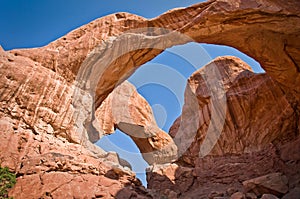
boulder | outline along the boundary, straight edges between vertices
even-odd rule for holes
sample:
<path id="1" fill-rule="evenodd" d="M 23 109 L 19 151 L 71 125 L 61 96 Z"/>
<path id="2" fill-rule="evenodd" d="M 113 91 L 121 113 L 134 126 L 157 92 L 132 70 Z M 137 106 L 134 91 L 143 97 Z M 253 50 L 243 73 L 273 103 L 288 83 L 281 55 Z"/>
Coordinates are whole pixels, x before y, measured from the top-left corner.
<path id="1" fill-rule="evenodd" d="M 280 199 L 274 195 L 270 194 L 263 194 L 261 198 L 262 199 Z"/>
<path id="2" fill-rule="evenodd" d="M 251 179 L 243 182 L 244 187 L 247 192 L 250 191 L 254 192 L 256 195 L 271 194 L 278 196 L 281 196 L 288 192 L 288 188 L 287 183 L 288 185 L 288 180 L 286 176 L 281 173 L 274 173 L 266 175 Z"/>
<path id="3" fill-rule="evenodd" d="M 230 198 L 231 199 L 246 199 L 246 198 L 245 194 L 240 192 L 235 192 L 237 193 L 232 194 Z"/>

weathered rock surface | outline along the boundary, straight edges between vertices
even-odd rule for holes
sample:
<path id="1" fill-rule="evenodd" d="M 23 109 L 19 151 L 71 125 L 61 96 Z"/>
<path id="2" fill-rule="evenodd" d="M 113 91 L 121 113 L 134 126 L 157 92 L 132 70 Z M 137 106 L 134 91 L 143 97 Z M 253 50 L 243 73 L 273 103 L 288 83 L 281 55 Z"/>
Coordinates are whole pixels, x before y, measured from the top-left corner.
<path id="1" fill-rule="evenodd" d="M 217 0 L 197 4 L 188 8 L 175 9 L 153 19 L 147 20 L 138 16 L 126 13 L 120 13 L 104 17 L 94 21 L 74 31 L 42 48 L 23 50 L 14 50 L 9 53 L 27 57 L 54 71 L 70 82 L 74 81 L 76 76 L 86 57 L 90 56 L 90 64 L 102 69 L 97 87 L 96 101 L 98 106 L 113 89 L 119 80 L 131 74 L 136 67 L 150 60 L 168 47 L 188 42 L 190 40 L 177 34 L 170 34 L 165 29 L 174 30 L 191 38 L 197 42 L 228 45 L 238 49 L 259 61 L 266 72 L 294 97 L 298 102 L 300 88 L 299 63 L 300 61 L 298 57 L 300 44 L 299 43 L 300 3 L 296 0 L 292 0 L 287 3 L 283 0 L 268 1 L 254 0 L 229 1 Z M 125 45 L 118 36 L 129 30 L 139 34 L 130 34 L 126 39 L 126 44 L 131 41 L 130 45 Z M 123 52 L 122 56 L 117 59 L 112 52 Z M 163 28 L 163 30 L 152 29 L 147 27 Z M 144 45 L 152 48 L 141 49 Z M 146 28 L 142 32 L 139 28 Z M 134 46 L 136 42 L 140 47 Z M 101 57 L 107 59 L 104 62 Z M 125 51 L 135 49 L 131 52 Z M 105 52 L 105 56 L 101 53 Z"/>
<path id="2" fill-rule="evenodd" d="M 248 65 L 238 58 L 228 56 L 218 58 L 214 60 L 206 66 L 193 73 L 188 80 L 185 96 L 185 104 L 182 112 L 182 116 L 176 120 L 170 131 L 171 136 L 173 136 L 177 146 L 183 150 L 188 149 L 181 158 L 188 164 L 195 165 L 194 161 L 200 156 L 207 155 L 213 155 L 238 154 L 260 150 L 272 143 L 283 143 L 287 141 L 292 140 L 297 136 L 297 127 L 298 116 L 293 108 L 287 99 L 286 93 L 266 74 L 255 74 Z M 218 91 L 214 95 L 213 86 L 222 84 L 223 90 Z M 214 79 L 214 85 L 209 84 L 209 79 Z M 217 72 L 219 75 L 218 79 L 215 77 Z M 214 100 L 211 95 L 216 96 Z"/>
<path id="3" fill-rule="evenodd" d="M 185 161 L 195 167 L 186 167 L 180 163 L 172 164 L 167 178 L 164 172 L 170 165 L 154 165 L 153 168 L 163 166 L 162 175 L 156 174 L 155 169 L 149 173 L 149 186 L 154 189 L 150 193 L 167 195 L 172 198 L 178 197 L 205 198 L 213 191 L 217 190 L 225 195 L 227 188 L 234 187 L 241 191 L 241 182 L 270 173 L 283 172 L 289 180 L 289 187 L 299 186 L 299 161 L 294 161 L 294 155 L 288 155 L 289 142 L 294 136 L 287 138 L 290 134 L 290 128 L 294 127 L 294 135 L 299 134 L 300 64 L 299 54 L 300 4 L 297 0 L 286 1 L 282 0 L 267 1 L 255 0 L 228 1 L 213 0 L 189 7 L 170 11 L 156 18 L 148 20 L 128 13 L 118 13 L 94 21 L 41 48 L 16 50 L 5 52 L 0 48 L 0 126 L 1 131 L 0 160 L 1 166 L 7 166 L 18 175 L 16 186 L 11 190 L 10 195 L 16 198 L 55 198 L 68 197 L 83 198 L 102 197 L 111 198 L 150 197 L 147 190 L 143 189 L 132 173 L 121 167 L 118 158 L 115 154 L 107 154 L 90 143 L 97 141 L 102 133 L 95 119 L 94 112 L 114 88 L 134 71 L 137 67 L 153 58 L 166 48 L 191 41 L 228 45 L 235 47 L 259 61 L 269 76 L 260 80 L 269 82 L 272 90 L 274 81 L 278 83 L 279 93 L 277 105 L 287 108 L 283 114 L 279 113 L 283 127 L 278 127 L 277 123 L 268 125 L 269 133 L 264 134 L 271 137 L 262 138 L 255 132 L 258 138 L 255 143 L 247 141 L 231 146 L 219 142 L 214 152 L 240 152 L 235 155 L 226 155 L 215 157 L 209 156 L 201 159 L 185 154 Z M 236 124 L 233 129 L 240 129 L 238 125 L 246 123 L 237 115 L 235 120 Z M 261 93 L 252 93 L 251 97 L 255 98 Z M 275 142 L 272 146 L 266 147 L 267 142 Z M 294 111 L 288 124 L 290 110 Z M 172 31 L 158 30 L 154 28 L 165 28 Z M 129 30 L 135 33 L 122 34 Z M 270 90 L 270 99 L 275 99 Z M 270 116 L 278 114 L 275 110 Z M 146 29 L 137 31 L 137 27 Z M 166 188 L 162 194 L 161 187 Z M 286 141 L 285 147 L 280 146 Z M 233 131 L 233 135 L 240 131 Z"/>
<path id="4" fill-rule="evenodd" d="M 21 198 L 93 198 L 98 197 L 115 198 L 120 192 L 128 186 L 132 189 L 131 193 L 139 195 L 141 183 L 135 177 L 131 171 L 120 166 L 117 155 L 109 153 L 98 157 L 86 148 L 78 144 L 70 143 L 65 139 L 57 138 L 50 134 L 36 132 L 25 123 L 17 119 L 13 119 L 1 113 L 0 126 L 1 130 L 0 143 L 0 161 L 2 167 L 7 166 L 17 174 L 17 182 L 13 189 L 8 194 L 16 199 Z M 144 191 L 142 195 L 146 197 L 147 193 Z"/>
<path id="5" fill-rule="evenodd" d="M 177 160 L 177 147 L 170 136 L 158 127 L 154 118 L 152 110 L 150 106 L 142 96 L 138 94 L 134 86 L 126 80 L 114 90 L 104 101 L 95 113 L 97 121 L 99 124 L 101 129 L 103 129 L 105 134 L 110 134 L 114 132 L 116 127 L 121 130 L 132 138 L 140 150 L 145 160 L 150 164 L 154 163 L 159 164 L 171 162 Z"/>
<path id="6" fill-rule="evenodd" d="M 255 193 L 256 195 L 260 196 L 264 194 L 271 194 L 279 196 L 281 196 L 288 192 L 288 188 L 287 183 L 288 185 L 288 180 L 286 176 L 281 173 L 273 173 L 267 175 L 245 181 L 244 180 L 243 185 L 244 187 L 247 192 L 251 191 Z"/>
<path id="7" fill-rule="evenodd" d="M 17 174 L 17 183 L 9 194 L 15 198 L 93 198 L 98 197 L 113 198 L 134 195 L 147 198 L 147 193 L 131 171 L 121 166 L 122 162 L 115 153 L 107 153 L 89 142 L 90 137 L 82 131 L 81 133 L 72 127 L 74 119 L 74 107 L 72 103 L 74 88 L 60 75 L 48 69 L 39 63 L 25 57 L 13 55 L 0 49 L 0 63 L 1 67 L 0 88 L 0 134 L 0 161 L 1 167 L 8 167 Z"/>
<path id="8" fill-rule="evenodd" d="M 243 186 L 242 182 L 258 177 L 272 173 L 281 172 L 286 176 L 289 181 L 288 184 L 289 189 L 300 185 L 299 178 L 300 180 L 299 162 L 283 161 L 280 157 L 280 149 L 273 146 L 270 146 L 261 151 L 234 155 L 214 156 L 207 156 L 197 160 L 195 167 L 186 166 L 180 162 L 171 164 L 155 165 L 148 169 L 147 174 L 148 188 L 162 196 L 167 196 L 168 194 L 164 190 L 173 190 L 176 194 L 176 198 L 205 198 L 216 193 L 220 196 L 229 198 L 233 193 L 246 191 Z M 253 192 L 251 191 L 246 193 L 248 195 Z"/>
<path id="9" fill-rule="evenodd" d="M 298 199 L 300 196 L 300 187 L 296 187 L 292 189 L 290 189 L 289 193 L 288 193 L 281 198 L 284 199 Z"/>
<path id="10" fill-rule="evenodd" d="M 261 198 L 262 199 L 280 199 L 272 194 L 263 194 Z"/>
<path id="11" fill-rule="evenodd" d="M 241 192 L 245 191 L 248 195 L 254 192 L 258 196 L 269 193 L 280 196 L 286 193 L 290 187 L 299 185 L 300 181 L 298 154 L 297 150 L 300 137 L 296 135 L 298 127 L 296 122 L 298 118 L 288 101 L 286 95 L 278 85 L 266 74 L 256 74 L 251 71 L 250 67 L 239 59 L 230 56 L 217 58 L 203 68 L 193 74 L 188 80 L 185 95 L 185 102 L 181 118 L 176 120 L 170 131 L 179 150 L 182 155 L 179 160 L 171 165 L 154 165 L 147 173 L 148 187 L 166 196 L 165 189 L 174 190 L 179 198 L 186 198 L 230 197 L 235 192 Z M 242 182 L 257 177 L 265 180 L 262 185 L 270 188 L 244 189 Z M 224 89 L 217 92 L 221 95 L 210 96 L 213 92 L 214 87 L 208 80 L 216 78 L 218 72 L 219 77 L 215 84 L 222 84 Z M 227 98 L 221 106 L 214 106 L 219 109 L 226 107 L 226 115 L 220 110 L 213 116 L 212 109 L 213 103 L 222 101 L 222 95 Z M 219 138 L 215 121 L 210 124 L 210 120 L 222 121 L 216 117 L 224 116 Z M 206 143 L 204 150 L 210 152 L 202 158 L 201 147 Z M 208 135 L 209 124 L 213 126 L 212 135 Z M 287 176 L 281 178 L 279 171 Z M 233 197 L 245 197 L 237 194 Z M 214 101 L 215 96 L 218 100 Z"/>
<path id="12" fill-rule="evenodd" d="M 246 197 L 244 193 L 240 192 L 235 192 L 237 193 L 232 194 L 230 198 L 231 199 L 246 199 Z"/>

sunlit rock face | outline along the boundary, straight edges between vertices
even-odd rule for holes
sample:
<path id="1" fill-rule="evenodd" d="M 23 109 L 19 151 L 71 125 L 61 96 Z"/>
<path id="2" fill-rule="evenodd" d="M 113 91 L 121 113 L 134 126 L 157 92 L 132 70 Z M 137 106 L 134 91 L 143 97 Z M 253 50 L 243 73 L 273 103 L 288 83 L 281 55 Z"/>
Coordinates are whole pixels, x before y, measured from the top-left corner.
<path id="1" fill-rule="evenodd" d="M 226 56 L 217 58 L 204 67 L 192 74 L 188 80 L 182 116 L 178 118 L 170 129 L 170 133 L 179 148 L 189 141 L 189 146 L 182 157 L 187 163 L 194 165 L 194 161 L 201 156 L 210 155 L 240 154 L 242 153 L 258 151 L 266 147 L 271 143 L 277 144 L 286 142 L 292 140 L 296 137 L 295 131 L 297 128 L 297 114 L 287 99 L 286 93 L 279 87 L 277 82 L 273 81 L 267 74 L 256 74 L 252 71 L 251 67 L 238 58 Z M 211 79 L 215 79 L 213 84 L 208 83 Z M 219 90 L 214 91 L 216 86 L 220 86 Z M 199 109 L 195 111 L 195 103 Z M 194 120 L 187 120 L 192 117 L 194 117 Z M 193 116 L 188 115 L 192 112 Z"/>
<path id="2" fill-rule="evenodd" d="M 103 196 L 113 198 L 129 184 L 131 188 L 126 194 L 136 193 L 142 184 L 137 180 L 131 170 L 122 166 L 123 161 L 119 159 L 117 153 L 107 153 L 87 140 L 89 136 L 75 130 L 72 126 L 74 108 L 72 104 L 73 87 L 64 78 L 35 61 L 28 58 L 6 52 L 0 49 L 0 69 L 1 73 L 0 82 L 1 86 L 0 107 L 0 161 L 1 167 L 7 167 L 17 175 L 17 183 L 9 194 L 15 198 L 91 198 Z"/>
<path id="3" fill-rule="evenodd" d="M 89 63 L 96 67 L 106 69 L 101 73 L 97 88 L 96 101 L 98 106 L 115 87 L 119 80 L 131 74 L 136 67 L 152 59 L 168 47 L 192 41 L 232 46 L 254 58 L 259 62 L 266 72 L 288 92 L 292 94 L 294 98 L 299 99 L 300 84 L 299 69 L 300 61 L 298 56 L 300 47 L 299 40 L 299 1 L 293 0 L 288 3 L 283 0 L 268 1 L 252 0 L 231 1 L 214 0 L 208 2 L 200 3 L 187 8 L 175 9 L 150 20 L 128 13 L 120 13 L 103 17 L 83 26 L 42 48 L 22 50 L 12 50 L 10 54 L 17 54 L 34 60 L 50 70 L 54 71 L 69 82 L 74 81 L 80 68 L 88 56 L 90 56 Z M 102 56 L 111 62 L 95 62 L 103 52 Z M 148 47 L 147 49 L 130 49 L 137 44 Z M 131 32 L 123 42 L 124 32 Z M 113 56 L 117 52 L 124 52 L 117 58 Z M 177 34 L 169 34 L 168 30 L 176 30 Z M 178 35 L 179 33 L 187 36 L 188 38 Z M 133 50 L 129 52 L 125 50 Z"/>
<path id="4" fill-rule="evenodd" d="M 104 101 L 96 111 L 96 117 L 101 129 L 103 129 L 106 135 L 114 132 L 116 128 L 118 128 L 131 137 L 140 150 L 145 160 L 150 164 L 157 164 L 168 163 L 176 160 L 177 156 L 177 148 L 171 137 L 165 132 L 158 127 L 154 118 L 152 110 L 150 106 L 142 96 L 138 94 L 134 86 L 126 80 L 114 90 Z"/>
<path id="5" fill-rule="evenodd" d="M 192 74 L 188 80 L 185 93 L 185 103 L 181 115 L 174 123 L 170 130 L 170 134 L 173 138 L 178 148 L 179 154 L 179 160 L 171 164 L 152 165 L 147 171 L 148 187 L 161 195 L 171 198 L 212 198 L 216 197 L 235 198 L 259 198 L 266 194 L 271 194 L 275 197 L 289 197 L 297 191 L 296 187 L 300 186 L 299 155 L 295 150 L 299 150 L 298 116 L 288 100 L 285 92 L 266 74 L 255 74 L 247 64 L 235 57 L 226 56 L 217 58 L 199 70 Z M 223 85 L 217 91 L 215 85 Z M 208 81 L 215 79 L 213 85 Z"/>
<path id="6" fill-rule="evenodd" d="M 17 174 L 17 183 L 8 195 L 17 198 L 94 198 L 98 197 L 115 198 L 128 198 L 133 197 L 156 198 L 166 194 L 170 198 L 182 197 L 199 198 L 226 196 L 243 188 L 241 182 L 271 173 L 282 172 L 288 179 L 289 194 L 299 186 L 299 165 L 298 156 L 291 154 L 299 145 L 295 137 L 299 135 L 300 49 L 299 37 L 300 27 L 300 2 L 296 0 L 287 1 L 281 0 L 268 1 L 254 0 L 227 1 L 213 0 L 185 8 L 175 9 L 153 19 L 147 19 L 128 13 L 119 13 L 100 18 L 71 32 L 65 36 L 41 48 L 13 50 L 6 52 L 0 47 L 0 127 L 1 131 L 0 160 L 1 166 L 7 166 Z M 202 140 L 192 140 L 192 146 L 185 144 L 191 154 L 184 153 L 179 146 L 178 151 L 183 158 L 175 163 L 164 165 L 155 165 L 161 170 L 156 177 L 156 169 L 149 169 L 148 176 L 150 190 L 145 190 L 130 171 L 120 165 L 116 153 L 107 153 L 93 145 L 106 130 L 99 127 L 94 112 L 115 88 L 141 65 L 152 59 L 168 47 L 186 43 L 191 41 L 202 43 L 222 44 L 234 47 L 256 59 L 266 71 L 267 75 L 256 75 L 247 71 L 248 76 L 237 81 L 246 85 L 239 85 L 236 89 L 229 87 L 225 89 L 228 101 L 234 103 L 256 103 L 262 108 L 255 113 L 245 104 L 228 104 L 227 109 L 234 113 L 226 113 L 226 128 L 211 153 L 219 156 L 194 157 L 201 149 Z M 140 151 L 155 150 L 173 141 L 158 130 L 146 130 L 118 121 L 115 127 L 128 132 L 156 133 L 153 140 L 133 138 L 140 143 Z M 189 94 L 199 96 L 199 106 L 207 104 L 206 96 L 190 89 Z M 242 99 L 236 94 L 238 89 L 249 94 L 248 99 Z M 262 88 L 269 87 L 265 95 L 253 91 L 260 90 L 259 83 Z M 265 115 L 270 115 L 276 122 L 271 124 Z M 170 173 L 162 169 L 171 165 Z M 202 130 L 196 136 L 207 135 Z M 276 107 L 270 107 L 276 98 Z M 234 139 L 242 142 L 232 144 Z M 237 71 L 230 75 L 243 74 Z M 236 153 L 235 157 L 226 153 Z M 246 137 L 233 137 L 241 134 Z M 248 124 L 252 126 L 242 130 Z M 185 114 L 194 117 L 193 113 Z M 250 91 L 242 90 L 249 87 Z M 247 117 L 253 119 L 250 123 Z M 232 135 L 232 141 L 227 137 Z"/>

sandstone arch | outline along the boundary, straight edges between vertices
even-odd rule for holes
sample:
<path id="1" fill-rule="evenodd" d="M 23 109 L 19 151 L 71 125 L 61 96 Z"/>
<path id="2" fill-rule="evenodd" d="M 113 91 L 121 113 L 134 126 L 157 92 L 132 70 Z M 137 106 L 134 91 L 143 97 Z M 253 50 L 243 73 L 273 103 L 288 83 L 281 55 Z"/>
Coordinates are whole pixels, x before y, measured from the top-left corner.
<path id="1" fill-rule="evenodd" d="M 156 18 L 148 20 L 131 14 L 123 13 L 108 16 L 97 20 L 78 29 L 42 48 L 14 50 L 5 53 L 0 47 L 0 72 L 5 75 L 0 76 L 1 87 L 0 104 L 0 123 L 2 131 L 0 150 L 6 152 L 0 154 L 1 165 L 8 166 L 20 176 L 16 186 L 10 195 L 18 197 L 42 197 L 50 195 L 61 197 L 61 193 L 67 194 L 63 197 L 94 197 L 98 194 L 115 196 L 117 192 L 110 192 L 130 184 L 139 193 L 137 188 L 139 184 L 131 173 L 120 168 L 114 164 L 107 164 L 109 158 L 93 147 L 87 140 L 92 138 L 84 134 L 79 134 L 74 127 L 74 121 L 73 114 L 76 107 L 72 103 L 73 88 L 72 86 L 80 67 L 89 54 L 97 47 L 101 50 L 101 44 L 109 45 L 112 38 L 132 29 L 152 27 L 162 27 L 185 34 L 198 42 L 228 45 L 234 47 L 256 59 L 270 76 L 280 85 L 280 89 L 286 96 L 296 116 L 295 133 L 299 133 L 299 50 L 300 46 L 299 41 L 300 24 L 299 19 L 300 2 L 296 0 L 285 1 L 281 0 L 268 1 L 258 0 L 246 0 L 234 1 L 213 0 L 186 8 L 170 11 Z M 99 83 L 97 93 L 97 107 L 113 89 L 118 81 L 129 74 L 140 65 L 148 61 L 158 54 L 162 52 L 163 48 L 184 43 L 189 41 L 172 41 L 157 49 L 153 48 L 136 51 L 130 54 L 134 61 L 127 63 L 128 55 L 121 58 L 109 66 Z M 154 38 L 157 40 L 165 38 L 166 32 L 153 32 L 149 35 L 139 34 L 141 40 Z M 193 175 L 201 176 L 198 170 L 191 171 L 184 168 L 181 173 L 185 173 L 189 182 L 193 183 Z M 284 147 L 283 159 L 288 160 L 298 156 L 287 154 L 293 149 L 293 145 Z M 260 161 L 261 175 L 265 168 L 271 171 L 278 168 L 270 166 L 268 160 Z M 82 189 L 78 191 L 71 189 L 80 183 L 81 177 L 85 178 L 84 186 L 96 189 Z M 109 184 L 117 184 L 103 190 L 107 193 L 99 193 L 98 181 Z M 52 183 L 47 185 L 43 183 L 43 179 L 52 179 Z M 282 170 L 293 170 L 288 162 Z M 121 69 L 118 74 L 114 72 L 115 65 Z M 243 180 L 252 174 L 242 173 Z M 273 150 L 271 158 L 278 158 Z M 85 146 L 78 145 L 85 140 Z M 35 190 L 29 183 L 35 183 Z M 245 159 L 253 160 L 251 155 Z M 263 151 L 262 157 L 268 157 Z M 153 182 L 162 187 L 161 183 Z M 249 161 L 244 168 L 248 168 Z M 114 179 L 121 178 L 120 182 Z M 111 161 L 117 163 L 118 159 Z M 241 173 L 236 173 L 237 178 Z M 290 172 L 289 177 L 294 175 Z M 181 188 L 180 183 L 176 186 Z M 66 180 L 60 184 L 62 179 Z"/>
<path id="2" fill-rule="evenodd" d="M 19 50 L 13 50 L 12 53 L 28 57 L 39 62 L 45 67 L 55 70 L 64 77 L 70 81 L 74 79 L 82 63 L 88 54 L 103 41 L 107 43 L 111 41 L 111 36 L 117 36 L 129 30 L 134 29 L 152 27 L 175 30 L 188 36 L 198 42 L 205 43 L 220 44 L 234 47 L 256 59 L 270 76 L 281 84 L 285 88 L 290 88 L 289 90 L 296 98 L 300 88 L 294 86 L 299 84 L 299 59 L 297 55 L 299 54 L 299 14 L 300 16 L 299 2 L 294 0 L 287 3 L 283 0 L 267 1 L 251 0 L 231 1 L 213 0 L 208 2 L 200 3 L 190 7 L 172 10 L 156 18 L 148 20 L 138 16 L 126 13 L 121 13 L 104 17 L 94 21 L 68 34 L 64 37 L 42 48 L 37 49 Z M 123 57 L 116 63 L 112 64 L 98 84 L 103 90 L 97 94 L 99 105 L 121 78 L 130 74 L 132 70 L 151 59 L 163 51 L 160 48 L 155 50 L 155 44 L 153 49 L 146 49 L 131 53 L 132 61 L 128 63 L 128 56 Z M 173 45 L 177 45 L 188 41 L 177 40 L 173 41 L 168 44 L 159 44 L 159 47 L 165 48 Z M 151 36 L 156 36 L 155 39 L 164 36 L 165 32 L 153 32 Z M 119 73 L 115 73 L 112 69 L 116 66 L 123 70 Z M 110 75 L 114 75 L 115 79 L 107 79 Z M 141 35 L 145 39 L 149 39 L 145 35 Z M 121 64 L 126 62 L 126 66 Z M 140 56 L 146 54 L 148 56 Z"/>
<path id="3" fill-rule="evenodd" d="M 282 89 L 288 93 L 290 103 L 298 113 L 298 105 L 300 88 L 299 63 L 299 39 L 300 25 L 299 2 L 295 0 L 286 4 L 284 0 L 271 1 L 254 1 L 242 0 L 238 2 L 232 1 L 213 0 L 205 3 L 200 3 L 190 7 L 172 10 L 156 18 L 148 20 L 138 16 L 126 13 L 121 13 L 104 17 L 94 21 L 41 48 L 35 49 L 11 50 L 7 56 L 17 60 L 23 57 L 28 58 L 28 72 L 39 70 L 50 70 L 50 76 L 59 78 L 57 80 L 63 82 L 61 87 L 54 86 L 56 94 L 48 97 L 63 96 L 64 103 L 58 102 L 56 109 L 45 105 L 46 109 L 37 106 L 32 108 L 31 113 L 34 117 L 24 117 L 27 123 L 33 126 L 43 126 L 50 123 L 53 132 L 75 143 L 82 143 L 95 139 L 93 134 L 86 135 L 84 130 L 92 125 L 84 121 L 95 119 L 89 109 L 96 109 L 118 83 L 130 75 L 137 67 L 150 60 L 168 47 L 189 42 L 193 40 L 203 43 L 221 44 L 234 47 L 256 59 L 270 76 L 281 85 Z M 100 79 L 94 85 L 96 89 L 95 96 L 95 105 L 80 101 L 77 105 L 72 105 L 72 86 L 83 64 L 89 67 L 94 66 L 99 72 Z M 100 59 L 105 60 L 111 57 L 115 51 L 122 51 L 123 44 L 118 40 L 126 31 L 130 31 L 128 42 L 143 43 L 151 44 L 151 48 L 142 46 L 139 48 L 124 54 L 117 59 L 102 65 L 96 65 Z M 74 115 L 77 106 L 86 106 L 86 113 Z M 25 100 L 20 102 L 22 106 L 34 106 L 39 103 L 29 103 Z M 136 33 L 131 31 L 142 28 L 149 30 Z M 187 35 L 179 40 L 177 34 Z M 81 119 L 78 125 L 73 122 L 79 118 Z M 62 110 L 58 110 L 61 105 L 66 107 Z M 35 87 L 33 81 L 29 87 Z M 23 111 L 19 116 L 26 115 Z M 37 65 L 44 67 L 36 69 Z M 43 81 L 41 77 L 38 81 Z M 64 88 L 63 84 L 68 85 Z"/>

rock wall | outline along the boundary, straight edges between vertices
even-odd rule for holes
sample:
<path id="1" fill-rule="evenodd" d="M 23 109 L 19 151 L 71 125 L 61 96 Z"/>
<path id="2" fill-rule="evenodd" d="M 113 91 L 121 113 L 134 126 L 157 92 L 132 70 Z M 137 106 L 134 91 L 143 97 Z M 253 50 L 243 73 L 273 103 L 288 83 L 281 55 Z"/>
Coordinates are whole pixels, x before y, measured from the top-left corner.
<path id="1" fill-rule="evenodd" d="M 2 50 L 0 54 L 1 74 L 0 80 L 1 84 L 0 133 L 0 167 L 7 167 L 17 175 L 17 183 L 8 195 L 17 198 L 91 198 L 102 197 L 111 198 L 138 195 L 147 198 L 147 193 L 130 169 L 120 166 L 122 162 L 116 153 L 107 153 L 90 142 L 85 142 L 87 135 L 78 138 L 79 134 L 61 129 L 68 129 L 71 118 L 70 114 L 72 95 L 72 88 L 62 77 L 44 67 L 38 63 L 20 56 L 13 56 L 9 53 Z"/>
<path id="2" fill-rule="evenodd" d="M 179 151 L 184 151 L 177 162 L 170 164 L 153 165 L 147 171 L 148 188 L 168 198 L 215 198 L 219 197 L 230 198 L 261 198 L 263 194 L 270 194 L 282 197 L 289 192 L 300 186 L 299 160 L 297 143 L 300 140 L 297 123 L 299 119 L 295 111 L 289 103 L 283 90 L 266 74 L 255 74 L 247 64 L 235 57 L 226 56 L 217 58 L 207 65 L 192 74 L 187 83 L 185 95 L 185 102 L 182 112 L 182 116 L 176 120 L 170 130 L 170 134 L 174 139 Z M 211 68 L 217 69 L 220 76 L 219 81 L 214 82 L 218 85 L 223 84 L 224 91 L 217 91 L 227 97 L 221 107 L 213 103 L 220 103 L 220 99 L 214 101 L 210 91 L 215 88 L 209 86 L 208 79 L 213 79 L 216 74 Z M 218 121 L 223 121 L 220 133 L 215 126 Z M 214 105 L 219 111 L 214 116 L 212 111 Z M 221 108 L 225 107 L 226 113 L 222 114 Z M 213 125 L 212 132 L 208 129 Z M 224 116 L 224 121 L 218 118 Z M 198 108 L 195 112 L 195 103 Z M 209 152 L 203 157 L 205 151 Z"/>
<path id="3" fill-rule="evenodd" d="M 194 165 L 194 159 L 206 155 L 214 155 L 239 154 L 249 152 L 259 151 L 267 146 L 271 143 L 280 144 L 293 140 L 298 135 L 297 128 L 298 115 L 287 99 L 286 93 L 279 87 L 277 82 L 273 81 L 267 74 L 255 74 L 250 67 L 240 59 L 233 57 L 226 56 L 217 58 L 207 65 L 194 73 L 190 76 L 186 87 L 185 102 L 182 112 L 182 116 L 178 118 L 170 129 L 170 133 L 178 147 L 183 146 L 188 142 L 189 147 L 182 158 L 186 163 Z M 222 95 L 215 97 L 219 99 L 213 99 L 211 90 L 214 89 L 207 81 L 213 79 L 216 74 L 215 70 L 219 73 L 219 78 L 214 80 L 214 85 L 220 85 L 223 90 L 216 92 Z M 196 103 L 198 110 L 193 112 L 193 116 L 189 116 L 189 112 L 195 108 Z M 220 122 L 220 132 L 216 126 L 216 122 Z M 192 121 L 197 124 L 191 124 L 190 118 L 193 117 Z M 217 109 L 214 115 L 212 108 Z M 222 101 L 223 94 L 225 97 Z M 211 68 L 215 69 L 211 72 Z M 220 102 L 224 103 L 219 105 Z"/>

